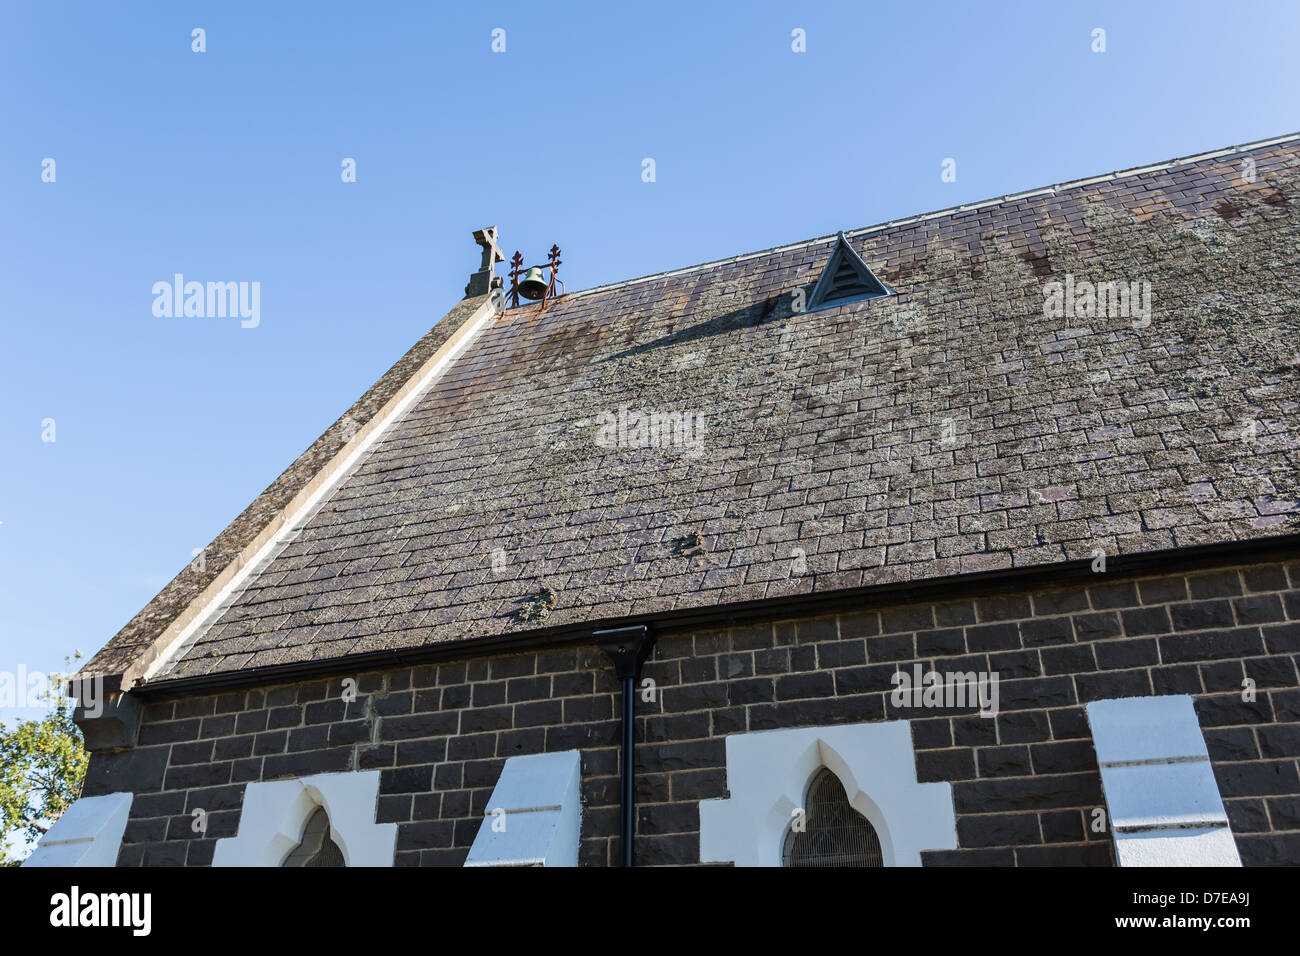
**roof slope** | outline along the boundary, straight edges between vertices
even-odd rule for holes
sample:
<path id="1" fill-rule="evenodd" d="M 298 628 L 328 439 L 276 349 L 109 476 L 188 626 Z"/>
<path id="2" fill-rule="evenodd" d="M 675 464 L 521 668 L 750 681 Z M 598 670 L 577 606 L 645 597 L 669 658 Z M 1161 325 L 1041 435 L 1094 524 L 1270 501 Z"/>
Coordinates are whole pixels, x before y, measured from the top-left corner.
<path id="1" fill-rule="evenodd" d="M 545 626 L 977 571 L 1279 534 L 1300 528 L 1300 439 L 1294 419 L 1300 392 L 1300 138 L 1250 148 L 1257 176 L 1244 181 L 1241 154 L 1216 155 L 849 233 L 851 245 L 897 295 L 796 314 L 796 289 L 808 295 L 835 243 L 833 237 L 616 285 L 509 310 L 488 325 L 293 539 L 220 614 L 174 654 L 156 679 L 188 677 L 488 636 Z M 1149 282 L 1153 310 L 1147 326 L 1129 316 L 1048 317 L 1046 284 L 1073 281 Z M 701 413 L 701 449 L 609 447 L 606 412 Z"/>

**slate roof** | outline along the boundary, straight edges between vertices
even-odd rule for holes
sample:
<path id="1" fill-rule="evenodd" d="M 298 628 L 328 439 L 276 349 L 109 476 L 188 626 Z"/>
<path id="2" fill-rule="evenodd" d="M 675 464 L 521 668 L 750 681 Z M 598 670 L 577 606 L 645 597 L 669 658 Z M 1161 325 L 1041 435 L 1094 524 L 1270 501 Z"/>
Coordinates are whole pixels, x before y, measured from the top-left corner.
<path id="1" fill-rule="evenodd" d="M 1276 535 L 1300 529 L 1300 136 L 849 232 L 851 246 L 896 295 L 810 312 L 793 312 L 797 289 L 809 294 L 835 244 L 834 236 L 568 295 L 547 305 L 511 308 L 494 319 L 279 555 L 156 676 L 163 680 L 485 637 L 563 624 L 1069 560 Z M 1045 284 L 1068 275 L 1076 281 L 1150 282 L 1153 315 L 1145 328 L 1126 317 L 1045 316 Z M 700 455 L 683 448 L 604 447 L 599 440 L 603 413 L 700 413 L 704 422 Z M 120 665 L 174 614 L 169 605 L 135 619 L 88 668 Z M 1247 155 L 1255 162 L 1254 182 L 1242 175 Z"/>

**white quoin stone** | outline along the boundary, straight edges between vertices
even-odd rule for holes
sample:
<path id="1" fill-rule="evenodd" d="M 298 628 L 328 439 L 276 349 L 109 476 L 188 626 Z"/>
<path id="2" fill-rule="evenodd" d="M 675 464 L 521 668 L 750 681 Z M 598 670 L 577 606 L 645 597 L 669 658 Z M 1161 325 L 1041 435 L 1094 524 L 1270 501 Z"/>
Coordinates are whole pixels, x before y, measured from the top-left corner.
<path id="1" fill-rule="evenodd" d="M 495 866 L 526 866 L 573 867 L 578 865 L 580 826 L 580 788 L 581 760 L 579 750 L 517 756 L 507 760 L 487 805 L 485 816 L 465 862 L 466 867 Z"/>
<path id="2" fill-rule="evenodd" d="M 1191 697 L 1183 695 L 1098 700 L 1085 706 L 1093 737 L 1119 866 L 1199 866 L 1232 867 L 1241 865 Z"/>
<path id="3" fill-rule="evenodd" d="M 40 840 L 36 848 L 22 865 L 36 867 L 115 867 L 133 796 L 129 791 L 99 796 L 83 797 L 71 804 Z"/>

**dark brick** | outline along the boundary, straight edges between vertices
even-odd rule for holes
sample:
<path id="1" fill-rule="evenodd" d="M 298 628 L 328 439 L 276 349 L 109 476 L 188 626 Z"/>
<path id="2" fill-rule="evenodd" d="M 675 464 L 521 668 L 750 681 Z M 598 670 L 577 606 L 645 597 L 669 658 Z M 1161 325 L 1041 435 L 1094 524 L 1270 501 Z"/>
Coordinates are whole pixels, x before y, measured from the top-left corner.
<path id="1" fill-rule="evenodd" d="M 379 794 L 391 794 L 421 792 L 431 790 L 433 768 L 428 766 L 416 766 L 383 770 L 380 774 Z"/>
<path id="2" fill-rule="evenodd" d="M 977 623 L 973 602 L 957 602 L 955 603 L 939 604 L 934 607 L 936 624 L 941 628 L 958 627 Z"/>
<path id="3" fill-rule="evenodd" d="M 498 682 L 486 682 L 475 684 L 472 690 L 472 703 L 475 708 L 484 708 L 504 704 L 506 700 L 506 684 L 503 680 Z"/>
<path id="4" fill-rule="evenodd" d="M 1286 575 L 1280 566 L 1273 565 L 1265 565 L 1241 569 L 1241 576 L 1245 584 L 1246 590 L 1255 592 L 1262 591 L 1278 591 L 1287 589 Z"/>
<path id="5" fill-rule="evenodd" d="M 1238 835 L 1236 841 L 1243 866 L 1280 866 L 1293 867 L 1300 856 L 1300 831 L 1289 833 L 1273 833 L 1266 835 Z"/>
<path id="6" fill-rule="evenodd" d="M 1168 611 L 1164 606 L 1157 606 L 1121 611 L 1121 618 L 1124 632 L 1131 637 L 1144 635 L 1168 633 L 1171 627 Z"/>
<path id="7" fill-rule="evenodd" d="M 1105 670 L 1145 667 L 1159 663 L 1159 653 L 1156 638 L 1145 638 L 1094 642 L 1091 646 L 1095 651 L 1098 668 Z"/>
<path id="8" fill-rule="evenodd" d="M 1124 670 L 1103 672 L 1095 674 L 1080 674 L 1074 678 L 1081 704 L 1103 699 L 1142 696 L 1148 696 L 1152 694 L 1150 678 L 1146 670 Z"/>
<path id="9" fill-rule="evenodd" d="M 1069 677 L 1050 677 L 1044 678 L 1003 681 L 999 682 L 1000 707 L 1005 710 L 1029 708 L 1063 706 L 1076 703 L 1073 686 Z"/>
<path id="10" fill-rule="evenodd" d="M 1071 707 L 1053 710 L 1049 712 L 1049 717 L 1053 738 L 1057 740 L 1063 740 L 1083 738 L 1091 738 L 1091 733 L 1086 719 L 1084 707 Z"/>
<path id="11" fill-rule="evenodd" d="M 1022 746 L 981 747 L 978 751 L 979 777 L 1010 776 L 1023 776 L 1031 773 L 1030 754 L 1028 747 Z"/>
<path id="12" fill-rule="evenodd" d="M 1117 612 L 1099 612 L 1088 614 L 1081 614 L 1073 618 L 1076 640 L 1083 641 L 1101 640 L 1121 635 L 1122 630 Z"/>
<path id="13" fill-rule="evenodd" d="M 1052 738 L 1047 712 L 1039 710 L 1016 713 L 1001 713 L 996 718 L 1000 741 L 1004 744 L 1043 741 Z M 991 721 L 989 718 L 978 718 Z"/>
<path id="14" fill-rule="evenodd" d="M 1289 796 L 1269 798 L 1266 802 L 1269 817 L 1275 830 L 1300 830 L 1300 796 L 1291 795 Z"/>
<path id="15" fill-rule="evenodd" d="M 822 643 L 816 646 L 818 665 L 825 670 L 846 666 L 860 666 L 866 664 L 866 653 L 865 642 L 858 640 Z M 747 677 L 752 675 L 752 660 L 746 655 L 734 655 L 720 660 L 720 676 L 724 679 L 735 677 Z"/>
<path id="16" fill-rule="evenodd" d="M 960 781 L 953 784 L 954 805 L 958 813 L 980 813 L 1103 805 L 1099 774 L 1070 774 L 1034 777 L 994 778 L 986 780 Z"/>
<path id="17" fill-rule="evenodd" d="M 916 605 L 900 608 L 885 610 L 880 613 L 880 626 L 882 634 L 897 634 L 935 627 L 933 608 L 929 605 Z"/>
<path id="18" fill-rule="evenodd" d="M 1280 599 L 1275 595 L 1259 595 L 1239 598 L 1232 602 L 1238 623 L 1245 625 L 1272 623 L 1284 620 L 1284 615 Z"/>
<path id="19" fill-rule="evenodd" d="M 1007 867 L 1015 865 L 1014 850 L 1007 848 L 998 849 L 977 849 L 942 851 L 922 851 L 922 865 L 928 867 L 995 867 L 1000 866 Z"/>
<path id="20" fill-rule="evenodd" d="M 1194 664 L 1156 667 L 1151 669 L 1153 692 L 1158 695 L 1179 694 L 1199 694 L 1203 692 L 1199 668 Z"/>
<path id="21" fill-rule="evenodd" d="M 965 815 L 957 818 L 958 846 L 974 848 L 1023 845 L 1042 843 L 1037 815 L 1031 813 L 981 814 Z"/>
<path id="22" fill-rule="evenodd" d="M 166 774 L 165 781 L 165 789 L 185 789 L 225 784 L 229 782 L 232 764 L 223 762 L 170 767 Z"/>
<path id="23" fill-rule="evenodd" d="M 1136 588 L 1132 582 L 1115 582 L 1111 583 L 1100 584 L 1087 588 L 1092 608 L 1099 610 L 1104 610 L 1135 607 L 1139 604 Z"/>
<path id="24" fill-rule="evenodd" d="M 1073 641 L 1073 630 L 1070 618 L 1066 617 L 1042 618 L 1020 622 L 1019 628 L 1025 647 L 1062 643 Z"/>
<path id="25" fill-rule="evenodd" d="M 1226 800 L 1224 804 L 1230 827 L 1234 834 L 1241 833 L 1266 832 L 1271 828 L 1264 801 L 1259 799 Z"/>
<path id="26" fill-rule="evenodd" d="M 916 753 L 916 769 L 918 782 L 924 783 L 970 779 L 976 776 L 975 763 L 972 750 L 968 748 L 951 748 L 953 749 L 920 751 Z"/>
<path id="27" fill-rule="evenodd" d="M 911 660 L 916 657 L 914 638 L 912 634 L 900 634 L 866 639 L 866 648 L 868 659 L 874 663 L 881 662 Z"/>
<path id="28" fill-rule="evenodd" d="M 1021 595 L 1000 595 L 980 599 L 975 602 L 979 622 L 995 622 L 1021 619 L 1031 617 L 1032 613 L 1029 596 Z"/>
<path id="29" fill-rule="evenodd" d="M 1281 761 L 1261 761 L 1225 764 L 1211 764 L 1223 798 L 1289 794 L 1300 792 L 1300 781 L 1294 760 Z"/>
<path id="30" fill-rule="evenodd" d="M 1274 718 L 1267 694 L 1261 694 L 1252 702 L 1242 701 L 1240 693 L 1207 697 L 1196 697 L 1193 702 L 1202 728 L 1247 724 L 1270 723 Z"/>
<path id="31" fill-rule="evenodd" d="M 1043 812 L 1038 816 L 1044 843 L 1080 842 L 1086 839 L 1083 814 L 1077 810 Z"/>
<path id="32" fill-rule="evenodd" d="M 1300 654 L 1300 622 L 1263 627 L 1263 633 L 1266 646 L 1270 654 Z"/>
<path id="33" fill-rule="evenodd" d="M 1228 601 L 1203 601 L 1192 603 L 1173 605 L 1170 609 L 1172 625 L 1176 631 L 1191 631 L 1212 628 L 1232 627 L 1235 623 L 1232 606 Z"/>
<path id="34" fill-rule="evenodd" d="M 1109 842 L 1103 843 L 1064 845 L 1047 845 L 1039 847 L 1024 847 L 1016 849 L 1016 858 L 1018 866 L 1071 867 L 1108 867 L 1114 865 L 1111 846 Z"/>
<path id="35" fill-rule="evenodd" d="M 1052 590 L 1036 593 L 1032 597 L 1035 614 L 1039 616 L 1066 614 L 1088 609 L 1089 605 L 1084 591 L 1076 588 L 1068 589 Z"/>
<path id="36" fill-rule="evenodd" d="M 1258 759 L 1260 755 L 1254 734 L 1250 728 L 1240 727 L 1234 728 L 1206 729 L 1203 733 L 1211 759 L 1217 762 L 1225 762 Z"/>
<path id="37" fill-rule="evenodd" d="M 996 650 L 1005 650 L 1020 647 L 1019 631 L 1014 623 L 999 623 L 965 628 L 967 645 L 971 653 L 978 653 Z"/>
<path id="38" fill-rule="evenodd" d="M 835 684 L 831 674 L 826 672 L 788 675 L 776 679 L 776 700 L 798 700 L 833 696 L 835 690 Z"/>
<path id="39" fill-rule="evenodd" d="M 1030 748 L 1033 761 L 1034 772 L 1038 774 L 1069 773 L 1090 771 L 1097 772 L 1098 768 L 1095 750 L 1090 740 L 1077 740 L 1055 743 L 1035 745 Z"/>
<path id="40" fill-rule="evenodd" d="M 966 654 L 965 632 L 963 627 L 948 628 L 920 631 L 916 635 L 916 655 L 921 658 Z"/>
<path id="41" fill-rule="evenodd" d="M 1262 655 L 1264 651 L 1261 634 L 1257 627 L 1227 631 L 1209 631 L 1193 634 L 1177 634 L 1159 638 L 1161 660 L 1167 663 L 1174 663 L 1232 657 L 1246 657 Z"/>
<path id="42" fill-rule="evenodd" d="M 1187 578 L 1187 582 L 1190 596 L 1194 599 L 1204 599 L 1237 595 L 1241 593 L 1241 587 L 1235 570 L 1194 575 Z"/>
<path id="43" fill-rule="evenodd" d="M 1257 730 L 1260 755 L 1267 758 L 1283 758 L 1300 756 L 1300 723 L 1261 725 Z"/>
<path id="44" fill-rule="evenodd" d="M 663 706 L 665 711 L 679 712 L 699 710 L 727 706 L 729 683 L 719 681 L 714 683 L 688 685 L 664 688 L 662 692 Z M 739 702 L 732 699 L 732 703 Z"/>
<path id="45" fill-rule="evenodd" d="M 1049 676 L 1071 674 L 1083 671 L 1094 671 L 1097 667 L 1092 644 L 1062 644 L 1064 645 L 1043 647 L 1040 652 L 1044 673 Z"/>
<path id="46" fill-rule="evenodd" d="M 934 749 L 951 747 L 953 742 L 949 719 L 923 719 L 913 721 L 910 726 L 914 749 Z"/>
<path id="47" fill-rule="evenodd" d="M 263 775 L 265 779 L 273 779 L 285 776 L 304 776 L 317 773 L 339 772 L 351 769 L 351 749 L 335 749 L 265 757 L 263 765 Z"/>
<path id="48" fill-rule="evenodd" d="M 997 743 L 997 720 L 990 717 L 975 716 L 971 717 L 958 717 L 951 720 L 953 735 L 953 742 L 960 746 L 985 746 Z"/>

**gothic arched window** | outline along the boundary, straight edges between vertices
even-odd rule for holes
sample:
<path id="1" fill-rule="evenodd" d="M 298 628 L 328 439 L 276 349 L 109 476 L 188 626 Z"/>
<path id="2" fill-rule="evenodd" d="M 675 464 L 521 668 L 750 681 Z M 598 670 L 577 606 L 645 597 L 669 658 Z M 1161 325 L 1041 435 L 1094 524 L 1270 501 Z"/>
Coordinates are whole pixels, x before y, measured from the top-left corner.
<path id="1" fill-rule="evenodd" d="M 345 861 L 341 850 L 331 838 L 330 832 L 331 828 L 328 815 L 324 807 L 317 807 L 308 819 L 303 832 L 300 844 L 289 853 L 282 864 L 283 867 L 345 867 Z"/>
<path id="2" fill-rule="evenodd" d="M 793 822 L 785 837 L 783 849 L 783 865 L 789 867 L 884 867 L 883 858 L 878 835 L 869 821 L 850 805 L 844 786 L 833 772 L 823 766 L 813 778 L 808 788 L 802 820 Z"/>

